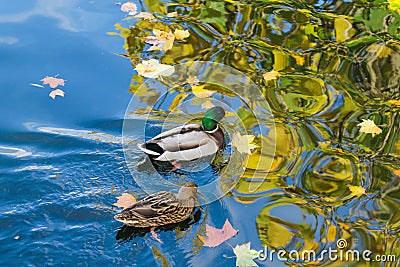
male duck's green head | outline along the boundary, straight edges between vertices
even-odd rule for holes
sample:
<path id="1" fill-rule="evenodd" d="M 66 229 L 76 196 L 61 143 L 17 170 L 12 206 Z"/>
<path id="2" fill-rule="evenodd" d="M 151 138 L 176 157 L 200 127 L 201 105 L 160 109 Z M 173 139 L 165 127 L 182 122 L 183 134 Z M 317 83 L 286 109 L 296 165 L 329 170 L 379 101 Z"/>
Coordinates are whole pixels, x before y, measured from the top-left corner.
<path id="1" fill-rule="evenodd" d="M 205 131 L 212 131 L 216 129 L 219 121 L 225 116 L 225 112 L 224 109 L 218 106 L 217 106 L 208 110 L 202 120 L 202 125 Z"/>

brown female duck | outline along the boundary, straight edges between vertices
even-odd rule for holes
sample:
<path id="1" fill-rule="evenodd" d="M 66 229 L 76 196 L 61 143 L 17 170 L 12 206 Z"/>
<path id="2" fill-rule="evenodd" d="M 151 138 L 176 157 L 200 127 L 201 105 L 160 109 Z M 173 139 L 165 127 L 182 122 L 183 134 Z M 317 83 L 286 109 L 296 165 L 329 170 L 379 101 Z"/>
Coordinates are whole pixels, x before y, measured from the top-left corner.
<path id="1" fill-rule="evenodd" d="M 195 205 L 198 186 L 194 182 L 189 182 L 182 186 L 177 194 L 165 191 L 162 191 L 148 196 L 142 200 L 125 209 L 114 217 L 118 221 L 122 222 L 127 225 L 141 228 L 150 227 L 155 227 L 174 223 L 178 223 L 187 219 L 193 211 Z"/>

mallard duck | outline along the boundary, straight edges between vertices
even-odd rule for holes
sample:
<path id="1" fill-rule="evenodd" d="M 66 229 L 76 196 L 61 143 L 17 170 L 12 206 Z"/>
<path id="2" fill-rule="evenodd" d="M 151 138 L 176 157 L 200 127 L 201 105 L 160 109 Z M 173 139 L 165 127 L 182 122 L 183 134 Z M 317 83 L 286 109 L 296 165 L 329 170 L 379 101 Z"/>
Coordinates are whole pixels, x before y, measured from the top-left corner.
<path id="1" fill-rule="evenodd" d="M 158 135 L 143 144 L 139 144 L 138 147 L 145 153 L 155 160 L 160 161 L 190 161 L 215 154 L 223 145 L 224 141 L 224 135 L 218 124 L 221 119 L 225 116 L 225 110 L 218 106 L 208 110 L 203 117 L 201 125 L 195 124 L 190 124 L 174 128 Z"/>
<path id="2" fill-rule="evenodd" d="M 161 191 L 151 195 L 125 209 L 120 213 L 114 216 L 115 220 L 122 222 L 127 225 L 141 228 L 150 227 L 156 227 L 169 224 L 182 222 L 188 218 L 193 211 L 196 200 L 196 196 L 198 187 L 194 182 L 188 182 L 182 186 L 177 194 L 165 191 Z"/>

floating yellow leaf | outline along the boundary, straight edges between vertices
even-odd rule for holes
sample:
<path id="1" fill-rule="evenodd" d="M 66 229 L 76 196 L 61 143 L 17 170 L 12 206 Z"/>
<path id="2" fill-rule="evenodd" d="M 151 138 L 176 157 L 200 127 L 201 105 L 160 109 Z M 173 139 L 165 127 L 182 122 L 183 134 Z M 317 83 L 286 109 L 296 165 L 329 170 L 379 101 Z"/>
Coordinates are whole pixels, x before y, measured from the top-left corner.
<path id="1" fill-rule="evenodd" d="M 352 23 L 342 16 L 338 16 L 338 17 L 334 19 L 334 25 L 336 41 L 339 42 L 343 42 L 349 39 L 354 35 L 355 31 L 353 28 L 353 27 Z"/>
<path id="2" fill-rule="evenodd" d="M 304 57 L 297 55 L 293 54 L 292 57 L 294 57 L 296 61 L 296 64 L 300 66 L 303 66 L 305 62 L 305 61 Z"/>
<path id="3" fill-rule="evenodd" d="M 197 77 L 198 76 L 190 76 L 186 79 L 186 83 L 187 83 L 192 87 L 198 85 L 200 81 L 199 80 Z"/>
<path id="4" fill-rule="evenodd" d="M 349 190 L 350 190 L 352 195 L 359 197 L 365 194 L 365 189 L 363 187 L 359 186 L 348 185 Z"/>
<path id="5" fill-rule="evenodd" d="M 279 72 L 278 72 L 274 70 L 271 71 L 263 74 L 263 78 L 267 81 L 269 81 L 277 79 L 279 76 Z"/>
<path id="6" fill-rule="evenodd" d="M 393 171 L 394 174 L 398 176 L 400 176 L 400 170 L 397 170 Z"/>
<path id="7" fill-rule="evenodd" d="M 132 2 L 127 2 L 123 4 L 122 4 L 120 8 L 121 10 L 122 11 L 129 14 L 129 15 L 133 15 L 137 13 L 137 8 L 136 4 L 135 4 Z"/>
<path id="8" fill-rule="evenodd" d="M 143 60 L 142 63 L 138 64 L 135 68 L 139 75 L 149 78 L 156 78 L 160 76 L 170 76 L 175 70 L 174 66 L 164 64 L 160 64 L 158 60 L 154 59 L 149 59 L 151 60 Z"/>
<path id="9" fill-rule="evenodd" d="M 204 85 L 197 85 L 192 87 L 192 91 L 195 96 L 199 98 L 207 98 L 211 96 L 214 92 L 206 89 L 204 89 Z"/>
<path id="10" fill-rule="evenodd" d="M 394 105 L 399 106 L 400 106 L 400 100 L 389 100 L 388 102 Z"/>
<path id="11" fill-rule="evenodd" d="M 178 15 L 178 13 L 176 12 L 171 12 L 167 14 L 167 17 L 173 18 L 171 17 L 177 17 Z"/>
<path id="12" fill-rule="evenodd" d="M 326 241 L 327 239 L 327 242 L 333 242 L 337 240 L 336 233 L 337 235 L 337 231 L 336 226 L 332 225 L 330 225 L 328 229 Z"/>
<path id="13" fill-rule="evenodd" d="M 61 89 L 57 89 L 52 91 L 51 91 L 49 95 L 52 99 L 55 99 L 56 96 L 59 96 L 64 97 L 64 91 L 60 90 Z"/>
<path id="14" fill-rule="evenodd" d="M 234 249 L 233 247 L 233 251 L 237 257 L 236 262 L 236 266 L 239 267 L 246 267 L 259 266 L 252 260 L 259 256 L 259 252 L 250 248 L 251 243 L 250 242 L 239 245 L 236 245 Z"/>
<path id="15" fill-rule="evenodd" d="M 130 194 L 126 193 L 123 193 L 121 196 L 117 197 L 118 201 L 112 205 L 123 208 L 127 208 L 136 203 L 136 201 L 135 197 Z"/>
<path id="16" fill-rule="evenodd" d="M 155 21 L 156 20 L 155 16 L 151 13 L 147 12 L 141 12 L 137 14 L 133 17 L 137 18 L 150 21 L 151 22 Z"/>
<path id="17" fill-rule="evenodd" d="M 375 125 L 374 121 L 367 119 L 368 120 L 363 119 L 363 122 L 356 125 L 361 127 L 360 130 L 361 133 L 371 133 L 372 135 L 372 137 L 381 133 L 382 133 L 382 131 L 379 127 Z"/>
<path id="18" fill-rule="evenodd" d="M 174 31 L 174 35 L 176 39 L 181 40 L 182 40 L 190 36 L 190 32 L 187 30 L 183 30 L 177 29 Z"/>
<path id="19" fill-rule="evenodd" d="M 171 49 L 172 48 L 175 37 L 175 36 L 171 31 L 167 32 L 155 29 L 153 31 L 154 36 L 150 36 L 146 37 L 145 42 L 152 45 L 147 51 L 151 51 L 158 50 L 167 51 Z"/>
<path id="20" fill-rule="evenodd" d="M 400 13 L 400 1 L 398 0 L 388 0 L 389 5 L 388 6 L 389 9 L 394 11 Z"/>
<path id="21" fill-rule="evenodd" d="M 238 132 L 233 135 L 231 143 L 240 153 L 244 153 L 251 154 L 252 152 L 251 150 L 257 147 L 258 146 L 254 144 L 250 144 L 254 141 L 255 136 L 253 135 L 243 135 L 243 136 Z"/>
<path id="22" fill-rule="evenodd" d="M 291 240 L 293 236 L 293 234 L 284 226 L 276 222 L 272 221 L 268 224 L 268 229 L 267 231 L 269 244 L 274 247 L 285 247 Z"/>
<path id="23" fill-rule="evenodd" d="M 181 104 L 183 98 L 184 99 L 187 95 L 185 94 L 179 94 L 177 95 L 176 95 L 173 101 L 172 101 L 170 106 L 169 109 L 170 110 L 172 111 L 175 110 L 178 105 Z"/>

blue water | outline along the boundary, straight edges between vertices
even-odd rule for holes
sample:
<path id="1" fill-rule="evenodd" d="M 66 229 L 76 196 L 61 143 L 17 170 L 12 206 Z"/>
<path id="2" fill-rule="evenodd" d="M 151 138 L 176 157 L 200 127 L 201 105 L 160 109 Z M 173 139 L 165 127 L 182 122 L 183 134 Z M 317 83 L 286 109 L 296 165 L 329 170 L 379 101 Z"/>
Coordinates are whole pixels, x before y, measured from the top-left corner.
<path id="1" fill-rule="evenodd" d="M 162 264 L 153 256 L 152 247 L 158 249 L 168 260 L 172 266 L 208 266 L 212 264 L 216 266 L 234 265 L 235 258 L 222 258 L 222 254 L 233 255 L 231 248 L 226 245 L 216 249 L 202 249 L 196 254 L 192 252 L 200 248 L 199 240 L 195 241 L 205 214 L 204 208 L 199 210 L 197 220 L 178 233 L 174 229 L 157 233 L 164 244 L 159 243 L 146 234 L 138 236 L 123 233 L 122 224 L 112 219 L 118 210 L 111 205 L 122 192 L 129 192 L 143 197 L 144 193 L 135 183 L 124 161 L 121 143 L 121 132 L 123 115 L 131 97 L 128 91 L 132 73 L 129 61 L 115 54 L 124 52 L 122 47 L 124 39 L 105 34 L 113 29 L 113 24 L 123 19 L 124 15 L 114 1 L 63 1 L 59 0 L 15 1 L 0 0 L 0 7 L 0 114 L 0 211 L 0 266 L 153 266 Z M 229 217 L 229 211 L 239 204 L 228 198 L 208 206 L 208 221 L 220 228 L 227 217 L 238 228 L 247 229 L 240 217 L 234 218 Z M 42 77 L 58 75 L 66 81 L 64 98 L 57 97 L 54 101 L 48 95 L 51 89 L 34 87 L 30 83 L 40 84 Z M 256 236 L 255 227 L 250 227 L 249 232 L 232 239 L 232 244 L 246 241 L 246 234 Z M 138 131 L 138 138 L 143 138 L 142 131 Z M 257 208 L 249 212 L 256 216 Z"/>

